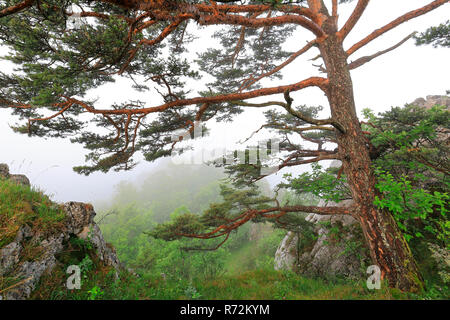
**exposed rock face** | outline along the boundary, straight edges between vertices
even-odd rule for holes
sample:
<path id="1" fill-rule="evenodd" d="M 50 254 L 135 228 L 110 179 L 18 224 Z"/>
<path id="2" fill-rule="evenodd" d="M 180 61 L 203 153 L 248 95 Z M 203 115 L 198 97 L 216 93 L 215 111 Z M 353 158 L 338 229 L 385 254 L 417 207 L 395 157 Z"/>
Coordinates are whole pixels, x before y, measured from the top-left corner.
<path id="1" fill-rule="evenodd" d="M 1 164 L 0 165 L 0 178 L 9 179 L 14 182 L 20 184 L 28 186 L 30 186 L 30 182 L 28 178 L 24 175 L 20 174 L 10 174 L 8 165 L 3 163 Z"/>
<path id="2" fill-rule="evenodd" d="M 449 96 L 435 95 L 430 95 L 425 98 L 427 99 L 421 98 L 417 99 L 411 103 L 409 104 L 413 105 L 423 107 L 428 109 L 436 105 L 445 106 L 448 108 L 450 107 L 450 98 Z"/>
<path id="3" fill-rule="evenodd" d="M 24 185 L 29 186 L 30 186 L 30 182 L 28 178 L 24 175 L 20 174 L 11 174 L 9 177 L 10 180 L 15 182 L 15 183 Z"/>
<path id="4" fill-rule="evenodd" d="M 8 179 L 9 177 L 9 168 L 7 164 L 0 164 L 0 178 L 4 178 Z"/>
<path id="5" fill-rule="evenodd" d="M 443 283 L 447 285 L 450 284 L 450 251 L 445 248 L 437 246 L 436 244 L 428 243 L 428 246 L 432 254 L 431 257 L 434 261 L 436 265 L 437 273 Z"/>
<path id="6" fill-rule="evenodd" d="M 342 276 L 352 278 L 359 278 L 362 274 L 362 268 L 369 262 L 369 258 L 364 246 L 364 240 L 358 223 L 353 217 L 344 215 L 323 216 L 312 213 L 304 219 L 314 224 L 314 232 L 317 238 L 311 245 L 301 251 L 298 246 L 299 234 L 303 231 L 293 232 L 289 232 L 283 240 L 278 249 L 275 256 L 275 269 L 279 270 L 283 269 L 292 270 L 302 274 L 316 276 L 329 277 Z M 337 204 L 329 201 L 328 206 L 346 206 L 351 205 L 352 200 L 345 200 Z M 318 206 L 324 206 L 325 202 L 321 202 Z"/>
<path id="7" fill-rule="evenodd" d="M 275 254 L 274 266 L 275 270 L 293 270 L 297 264 L 298 256 L 298 252 L 297 247 L 298 237 L 295 233 L 290 231 L 283 239 Z"/>
<path id="8" fill-rule="evenodd" d="M 75 237 L 89 241 L 95 251 L 98 258 L 106 266 L 114 267 L 118 272 L 121 266 L 115 251 L 112 247 L 107 245 L 98 226 L 94 221 L 95 212 L 92 205 L 78 202 L 68 202 L 62 206 L 65 213 L 66 217 L 61 228 L 57 230 L 53 230 L 51 234 L 44 235 L 38 231 L 34 231 L 27 225 L 22 226 L 18 231 L 15 239 L 0 250 L 0 277 L 6 276 L 15 278 L 19 284 L 13 288 L 3 293 L 0 293 L 1 298 L 7 300 L 28 299 L 44 273 L 49 272 L 58 264 L 57 257 L 65 248 L 69 239 Z M 33 259 L 23 259 L 24 254 L 31 246 L 36 251 Z M 0 170 L 8 167 L 0 165 Z"/>
<path id="9" fill-rule="evenodd" d="M 305 217 L 306 221 L 313 223 L 315 237 L 310 245 L 302 248 L 299 245 L 299 237 L 305 230 L 300 229 L 296 232 L 289 232 L 283 240 L 277 250 L 275 257 L 275 269 L 279 270 L 283 269 L 295 271 L 302 274 L 317 276 L 328 277 L 342 276 L 353 278 L 359 278 L 362 274 L 362 268 L 370 261 L 368 253 L 366 249 L 361 229 L 358 223 L 352 216 L 344 215 L 320 215 L 312 213 Z M 353 200 L 344 200 L 338 203 L 328 202 L 328 205 L 322 199 L 317 206 L 350 206 Z M 340 162 L 335 160 L 329 167 L 340 167 Z"/>

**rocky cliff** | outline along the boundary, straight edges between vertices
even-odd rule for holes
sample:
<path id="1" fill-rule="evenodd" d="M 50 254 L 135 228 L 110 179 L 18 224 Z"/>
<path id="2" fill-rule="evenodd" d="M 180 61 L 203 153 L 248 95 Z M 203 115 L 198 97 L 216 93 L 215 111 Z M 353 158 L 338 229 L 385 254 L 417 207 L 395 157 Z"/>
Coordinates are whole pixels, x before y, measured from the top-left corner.
<path id="1" fill-rule="evenodd" d="M 361 228 L 357 222 L 353 217 L 341 215 L 327 216 L 323 216 L 315 214 L 310 214 L 304 219 L 312 223 L 314 235 L 307 245 L 302 244 L 305 240 L 302 233 L 305 231 L 300 228 L 297 232 L 290 231 L 282 241 L 275 254 L 275 270 L 292 270 L 298 273 L 311 276 L 330 277 L 334 277 L 338 276 L 356 279 L 364 275 L 365 267 L 370 264 L 369 254 L 365 246 Z M 328 205 L 346 206 L 350 204 L 352 200 L 346 200 L 339 203 L 328 203 Z M 324 206 L 323 202 L 318 205 Z"/>
<path id="2" fill-rule="evenodd" d="M 8 165 L 0 164 L 0 202 L 0 232 L 0 299 L 13 300 L 30 298 L 45 276 L 51 275 L 56 268 L 64 268 L 68 260 L 63 260 L 69 255 L 73 264 L 80 262 L 87 255 L 104 267 L 114 270 L 117 276 L 121 265 L 113 247 L 106 243 L 98 226 L 94 221 L 95 213 L 92 205 L 78 202 L 70 202 L 63 204 L 56 204 L 40 193 L 32 190 L 28 178 L 23 175 L 13 175 L 9 173 Z M 60 279 L 65 286 L 64 279 Z"/>
<path id="3" fill-rule="evenodd" d="M 309 238 L 305 238 L 305 233 L 311 232 L 311 230 L 304 230 L 306 226 L 300 226 L 298 232 L 290 231 L 282 241 L 276 252 L 275 259 L 275 269 L 280 270 L 284 269 L 291 270 L 301 274 L 324 277 L 333 277 L 340 276 L 350 278 L 358 278 L 365 273 L 365 267 L 370 261 L 368 252 L 365 245 L 361 228 L 357 222 L 353 217 L 345 215 L 336 215 L 330 216 L 311 213 L 305 217 L 305 221 L 310 223 L 312 230 L 312 234 Z M 350 206 L 353 200 L 344 200 L 338 203 L 328 202 L 321 200 L 318 205 L 321 206 Z M 333 167 L 339 167 L 341 162 L 335 161 L 330 165 Z"/>
<path id="4" fill-rule="evenodd" d="M 445 106 L 450 109 L 450 98 L 449 96 L 437 95 L 430 95 L 425 98 L 418 98 L 411 103 L 409 104 L 412 105 L 422 107 L 428 109 L 432 107 L 437 105 L 441 106 Z"/>

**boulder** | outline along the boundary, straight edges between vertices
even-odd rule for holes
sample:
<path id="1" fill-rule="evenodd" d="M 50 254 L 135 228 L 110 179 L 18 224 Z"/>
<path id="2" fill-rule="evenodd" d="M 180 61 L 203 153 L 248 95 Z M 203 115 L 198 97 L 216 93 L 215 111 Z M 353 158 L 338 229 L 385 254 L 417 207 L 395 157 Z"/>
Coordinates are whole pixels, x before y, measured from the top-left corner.
<path id="1" fill-rule="evenodd" d="M 14 182 L 18 184 L 19 184 L 26 186 L 31 186 L 29 179 L 25 175 L 21 174 L 12 174 L 9 176 L 9 180 Z"/>
<path id="2" fill-rule="evenodd" d="M 300 226 L 299 230 L 289 232 L 282 241 L 275 254 L 275 269 L 278 270 L 284 269 L 311 276 L 359 278 L 363 275 L 365 266 L 370 264 L 370 259 L 361 228 L 355 218 L 349 215 L 322 215 L 311 213 L 305 217 L 305 221 L 311 223 L 313 231 L 315 236 L 307 246 L 300 246 L 299 242 L 304 241 L 301 233 L 307 231 Z M 346 207 L 352 205 L 353 201 L 350 199 L 335 203 L 330 201 L 327 203 L 322 199 L 317 206 L 341 206 Z M 333 161 L 329 167 L 340 167 L 340 161 Z"/>
<path id="3" fill-rule="evenodd" d="M 428 109 L 432 107 L 437 105 L 441 106 L 445 106 L 450 109 L 450 98 L 449 96 L 437 95 L 429 95 L 425 98 L 427 99 L 421 98 L 417 99 L 411 103 L 409 104 L 412 105 L 426 108 Z"/>
<path id="4" fill-rule="evenodd" d="M 7 179 L 8 179 L 16 183 L 28 186 L 30 186 L 30 182 L 27 176 L 26 176 L 22 174 L 10 174 L 8 165 L 3 163 L 0 163 L 0 178 Z"/>
<path id="5" fill-rule="evenodd" d="M 58 255 L 67 250 L 66 246 L 69 239 L 73 237 L 77 237 L 86 240 L 90 242 L 98 258 L 104 265 L 113 267 L 116 271 L 116 277 L 118 277 L 118 272 L 122 268 L 114 248 L 107 244 L 97 224 L 94 222 L 95 212 L 92 205 L 78 202 L 67 202 L 62 207 L 67 217 L 64 221 L 64 225 L 57 230 L 53 230 L 50 234 L 44 235 L 38 231 L 33 231 L 29 226 L 25 225 L 21 227 L 13 241 L 0 249 L 0 277 L 6 276 L 14 278 L 19 280 L 16 286 L 1 294 L 0 299 L 13 300 L 20 300 L 29 298 L 44 274 L 52 271 L 58 263 Z M 38 254 L 32 259 L 23 259 L 24 247 L 34 247 Z"/>
<path id="6" fill-rule="evenodd" d="M 275 257 L 275 269 L 279 270 L 283 269 L 287 270 L 291 270 L 304 275 L 326 277 L 344 277 L 357 279 L 363 275 L 364 268 L 370 261 L 368 253 L 366 249 L 361 229 L 357 221 L 353 217 L 345 215 L 339 215 L 327 216 L 314 214 L 310 214 L 304 219 L 314 224 L 314 233 L 317 239 L 303 250 L 299 250 L 298 241 L 302 231 L 294 232 L 289 232 L 283 240 L 277 250 Z M 331 206 L 346 206 L 351 205 L 352 200 L 345 200 L 339 203 L 327 203 Z M 326 204 L 322 202 L 318 206 L 323 206 Z"/>

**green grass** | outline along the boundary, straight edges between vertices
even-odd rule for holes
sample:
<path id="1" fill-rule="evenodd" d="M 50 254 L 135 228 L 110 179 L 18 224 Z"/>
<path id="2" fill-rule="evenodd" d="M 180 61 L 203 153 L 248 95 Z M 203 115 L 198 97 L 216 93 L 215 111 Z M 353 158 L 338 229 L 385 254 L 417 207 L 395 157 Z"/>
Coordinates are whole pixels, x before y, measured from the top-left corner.
<path id="1" fill-rule="evenodd" d="M 50 231 L 61 225 L 61 223 L 65 218 L 65 214 L 59 206 L 52 203 L 50 199 L 41 192 L 27 186 L 19 185 L 8 180 L 0 179 L 0 234 L 2 235 L 0 239 L 0 248 L 11 242 L 15 237 L 18 231 L 24 224 L 28 224 L 33 230 L 45 233 Z"/>
<path id="2" fill-rule="evenodd" d="M 238 276 L 227 275 L 208 280 L 202 279 L 191 281 L 185 281 L 181 279 L 164 281 L 160 278 L 145 276 L 138 278 L 128 273 L 122 273 L 119 280 L 115 280 L 113 270 L 106 268 L 96 268 L 90 271 L 88 278 L 84 279 L 81 290 L 71 290 L 63 289 L 61 285 L 53 280 L 60 278 L 65 279 L 62 270 L 58 272 L 52 272 L 53 285 L 47 281 L 36 292 L 34 298 L 39 299 L 108 300 L 176 300 L 181 299 L 196 300 L 292 300 L 387 300 L 410 299 L 445 299 L 443 295 L 430 297 L 430 293 L 426 292 L 420 295 L 407 294 L 395 289 L 390 289 L 384 283 L 380 290 L 368 290 L 364 281 L 328 280 L 313 278 L 307 278 L 288 272 L 254 270 L 245 272 Z"/>
<path id="3" fill-rule="evenodd" d="M 323 279 L 303 277 L 291 272 L 285 272 L 262 270 L 246 271 L 238 276 L 229 276 L 202 283 L 198 281 L 198 291 L 207 299 L 227 299 L 290 300 L 333 299 L 393 299 L 391 291 L 386 288 L 372 291 L 367 289 L 365 283 L 361 282 L 354 282 L 341 280 L 329 281 Z"/>
<path id="4" fill-rule="evenodd" d="M 237 274 L 244 270 L 248 270 L 252 261 L 258 257 L 257 246 L 254 245 L 256 244 L 251 242 L 247 242 L 239 248 L 231 252 L 230 258 L 226 262 L 225 269 L 229 275 Z"/>

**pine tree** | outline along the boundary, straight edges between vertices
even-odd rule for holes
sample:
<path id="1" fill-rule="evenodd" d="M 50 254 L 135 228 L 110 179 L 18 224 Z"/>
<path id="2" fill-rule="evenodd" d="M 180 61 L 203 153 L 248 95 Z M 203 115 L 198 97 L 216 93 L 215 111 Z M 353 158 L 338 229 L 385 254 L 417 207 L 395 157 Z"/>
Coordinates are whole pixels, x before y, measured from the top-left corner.
<path id="1" fill-rule="evenodd" d="M 15 74 L 0 73 L 0 106 L 9 108 L 27 122 L 14 128 L 18 132 L 44 137 L 70 137 L 90 150 L 87 160 L 90 164 L 74 168 L 78 173 L 89 174 L 95 171 L 128 170 L 134 167 L 133 155 L 140 151 L 148 161 L 172 154 L 179 141 L 171 141 L 172 134 L 182 128 L 194 133 L 195 121 L 206 122 L 213 119 L 228 121 L 245 109 L 275 106 L 278 110 L 272 112 L 269 127 L 298 133 L 315 142 L 317 149 L 297 148 L 285 140 L 280 144 L 285 156 L 278 168 L 333 159 L 342 160 L 341 173 L 345 175 L 354 204 L 352 208 L 306 206 L 262 207 L 266 199 L 259 199 L 260 205 L 249 207 L 244 194 L 234 194 L 236 209 L 242 209 L 242 213 L 230 220 L 219 207 L 211 213 L 211 232 L 201 233 L 200 225 L 190 224 L 182 234 L 202 238 L 227 237 L 233 229 L 258 216 L 276 218 L 293 211 L 312 212 L 323 214 L 352 214 L 360 223 L 371 252 L 371 257 L 391 286 L 410 291 L 418 291 L 422 286 L 421 278 L 407 243 L 389 211 L 375 206 L 374 202 L 378 194 L 370 153 L 370 144 L 362 129 L 356 112 L 350 71 L 396 48 L 413 36 L 412 34 L 393 46 L 369 56 L 361 57 L 349 63 L 349 58 L 372 41 L 403 23 L 446 4 L 448 0 L 435 0 L 422 7 L 407 13 L 379 28 L 345 50 L 343 42 L 356 25 L 370 1 L 358 0 L 352 13 L 341 29 L 338 28 L 339 8 L 344 1 L 332 0 L 329 8 L 320 0 L 295 1 L 261 0 L 242 1 L 112 0 L 6 0 L 1 2 L 0 17 L 0 35 L 2 43 L 12 49 L 6 58 L 18 65 Z M 100 106 L 83 98 L 88 90 L 114 80 L 115 75 L 133 80 L 135 90 L 147 91 L 152 83 L 157 84 L 164 103 L 147 106 L 141 101 L 133 101 L 109 107 Z M 318 49 L 323 76 L 314 76 L 288 85 L 263 87 L 261 79 L 279 78 L 279 72 L 300 56 L 312 49 Z M 193 36 L 188 29 L 190 22 L 203 26 L 222 26 L 214 35 L 220 40 L 221 48 L 210 48 L 199 56 L 199 71 L 182 56 Z M 331 113 L 330 119 L 318 119 L 302 107 L 295 105 L 291 94 L 309 87 L 319 88 L 327 97 Z M 282 51 L 281 46 L 289 37 L 295 37 L 299 29 L 308 31 L 314 38 L 295 52 Z M 183 89 L 186 81 L 200 79 L 202 71 L 207 73 L 215 79 L 208 84 L 209 90 L 198 92 L 197 96 Z M 284 93 L 284 101 L 270 101 L 258 104 L 246 101 L 253 98 L 270 96 Z M 318 137 L 322 133 L 337 144 L 337 149 L 327 150 Z M 83 114 L 93 114 L 94 131 L 81 120 Z M 258 166 L 251 165 L 247 168 L 256 179 Z M 222 213 L 223 224 L 215 227 Z M 179 225 L 188 224 L 181 215 Z M 168 56 L 164 54 L 166 47 L 172 53 Z"/>

